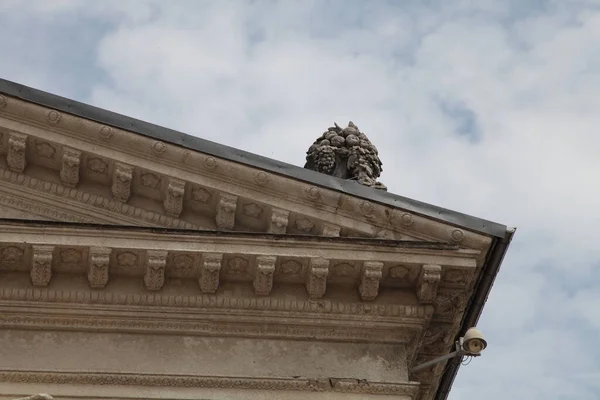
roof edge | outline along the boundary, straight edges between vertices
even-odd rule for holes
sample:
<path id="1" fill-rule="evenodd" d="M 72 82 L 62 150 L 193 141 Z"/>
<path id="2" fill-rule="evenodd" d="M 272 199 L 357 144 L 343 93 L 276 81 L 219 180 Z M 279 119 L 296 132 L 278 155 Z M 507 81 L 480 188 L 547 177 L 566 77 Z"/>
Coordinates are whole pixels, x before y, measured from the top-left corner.
<path id="1" fill-rule="evenodd" d="M 341 179 L 238 149 L 126 116 L 0 78 L 0 93 L 25 101 L 128 131 L 234 162 L 243 164 L 301 181 L 404 210 L 479 233 L 501 238 L 505 237 L 506 226 L 501 224 L 479 218 L 372 188 L 366 187 L 353 181 Z"/>
<path id="2" fill-rule="evenodd" d="M 480 317 L 496 277 L 516 231 L 516 228 L 508 228 L 505 237 L 497 240 L 482 271 L 473 296 L 466 310 L 458 333 L 454 340 L 458 340 L 470 327 L 476 326 Z M 436 400 L 447 400 L 450 391 L 461 364 L 460 359 L 451 359 L 447 363 L 434 398 Z"/>

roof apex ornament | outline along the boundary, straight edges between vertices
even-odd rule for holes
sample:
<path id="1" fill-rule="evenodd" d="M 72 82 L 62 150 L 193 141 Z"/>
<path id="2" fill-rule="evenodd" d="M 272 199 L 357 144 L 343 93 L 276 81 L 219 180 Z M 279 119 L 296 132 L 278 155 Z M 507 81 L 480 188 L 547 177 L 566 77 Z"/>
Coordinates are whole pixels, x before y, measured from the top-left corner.
<path id="1" fill-rule="evenodd" d="M 354 180 L 363 185 L 386 191 L 386 186 L 377 180 L 383 170 L 382 163 L 379 158 L 377 149 L 351 120 L 346 128 L 342 128 L 335 123 L 314 142 L 307 152 L 305 168 L 344 179 Z"/>

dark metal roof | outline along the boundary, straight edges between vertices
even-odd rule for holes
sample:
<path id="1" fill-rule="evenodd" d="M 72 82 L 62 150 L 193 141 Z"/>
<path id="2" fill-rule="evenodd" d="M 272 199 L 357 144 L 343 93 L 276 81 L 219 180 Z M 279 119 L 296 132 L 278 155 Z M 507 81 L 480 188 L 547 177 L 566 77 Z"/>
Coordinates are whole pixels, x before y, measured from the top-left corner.
<path id="1" fill-rule="evenodd" d="M 0 93 L 67 113 L 166 142 L 208 154 L 235 162 L 244 164 L 323 187 L 405 210 L 477 232 L 501 238 L 506 237 L 506 226 L 500 224 L 442 208 L 383 191 L 367 187 L 352 181 L 341 179 L 230 147 L 109 111 L 32 88 L 0 78 Z"/>

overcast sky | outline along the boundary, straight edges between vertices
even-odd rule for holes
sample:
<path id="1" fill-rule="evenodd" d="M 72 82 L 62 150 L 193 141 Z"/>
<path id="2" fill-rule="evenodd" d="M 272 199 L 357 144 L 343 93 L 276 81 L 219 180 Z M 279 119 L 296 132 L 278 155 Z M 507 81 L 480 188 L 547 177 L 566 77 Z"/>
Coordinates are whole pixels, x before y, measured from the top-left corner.
<path id="1" fill-rule="evenodd" d="M 290 163 L 303 166 L 306 148 L 329 126 L 354 121 L 379 149 L 384 168 L 381 180 L 394 193 L 519 228 L 479 324 L 490 341 L 486 354 L 461 369 L 449 399 L 562 399 L 585 400 L 600 399 L 600 247 L 596 238 L 600 221 L 600 0 L 564 0 L 316 1 L 109 1 L 26 1 L 0 0 L 0 77 Z"/>

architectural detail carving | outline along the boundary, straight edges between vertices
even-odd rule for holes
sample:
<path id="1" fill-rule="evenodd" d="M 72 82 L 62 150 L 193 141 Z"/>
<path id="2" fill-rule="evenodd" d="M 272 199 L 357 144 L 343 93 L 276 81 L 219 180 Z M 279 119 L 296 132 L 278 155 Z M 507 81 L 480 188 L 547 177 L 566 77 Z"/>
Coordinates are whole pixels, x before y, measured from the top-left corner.
<path id="1" fill-rule="evenodd" d="M 462 310 L 467 299 L 466 293 L 462 290 L 438 290 L 435 302 L 436 304 L 434 316 L 438 319 L 452 321 Z"/>
<path id="2" fill-rule="evenodd" d="M 87 164 L 90 171 L 100 174 L 105 174 L 108 169 L 108 165 L 106 162 L 99 158 L 90 158 Z"/>
<path id="3" fill-rule="evenodd" d="M 182 276 L 191 276 L 191 272 L 193 271 L 194 267 L 194 261 L 192 257 L 186 254 L 179 254 L 172 257 L 172 265 L 168 266 L 168 270 L 170 269 L 173 275 L 181 277 Z"/>
<path id="4" fill-rule="evenodd" d="M 157 291 L 161 289 L 164 283 L 165 277 L 165 270 L 168 251 L 164 251 L 148 250 L 146 254 L 146 267 L 144 277 L 144 284 L 147 289 L 153 291 Z"/>
<path id="5" fill-rule="evenodd" d="M 254 176 L 254 182 L 260 186 L 264 186 L 267 185 L 270 181 L 270 175 L 263 171 L 258 171 Z"/>
<path id="6" fill-rule="evenodd" d="M 8 143 L 7 162 L 8 168 L 12 171 L 19 172 L 23 172 L 26 166 L 26 145 L 28 136 L 14 132 L 9 133 Z"/>
<path id="7" fill-rule="evenodd" d="M 219 196 L 219 200 L 217 206 L 216 223 L 218 230 L 233 230 L 235 225 L 235 215 L 237 204 L 237 196 L 221 193 Z"/>
<path id="8" fill-rule="evenodd" d="M 413 216 L 410 214 L 406 212 L 402 212 L 395 210 L 394 210 L 391 215 L 391 221 L 393 225 L 397 226 L 410 227 L 414 222 Z"/>
<path id="9" fill-rule="evenodd" d="M 295 224 L 297 229 L 302 232 L 305 233 L 310 233 L 314 227 L 315 226 L 313 222 L 312 222 L 307 218 L 297 218 Z"/>
<path id="10" fill-rule="evenodd" d="M 355 267 L 347 263 L 342 263 L 335 265 L 332 269 L 332 276 L 339 277 L 349 277 L 354 275 L 355 273 Z"/>
<path id="11" fill-rule="evenodd" d="M 113 175 L 111 190 L 113 195 L 115 199 L 121 202 L 126 203 L 129 199 L 131 195 L 131 187 L 133 175 L 133 171 L 134 167 L 132 166 L 117 162 L 115 165 Z"/>
<path id="12" fill-rule="evenodd" d="M 417 284 L 417 296 L 420 301 L 425 302 L 433 302 L 436 298 L 438 288 L 441 277 L 442 266 L 436 265 L 423 265 L 419 277 Z"/>
<path id="13" fill-rule="evenodd" d="M 328 129 L 325 133 L 312 144 L 307 153 L 305 168 L 344 179 L 352 179 L 361 184 L 379 189 L 386 190 L 385 186 L 376 180 L 382 172 L 382 163 L 379 158 L 377 148 L 372 144 L 364 133 L 360 132 L 358 127 L 350 121 L 347 127 L 343 129 L 336 124 Z"/>
<path id="14" fill-rule="evenodd" d="M 460 243 L 464 238 L 464 236 L 465 236 L 463 231 L 459 229 L 455 229 L 451 231 L 451 240 L 456 243 Z"/>
<path id="15" fill-rule="evenodd" d="M 56 151 L 55 147 L 46 142 L 42 142 L 38 141 L 35 145 L 36 154 L 44 158 L 52 159 L 56 153 Z"/>
<path id="16" fill-rule="evenodd" d="M 465 285 L 471 282 L 474 271 L 469 269 L 445 269 L 443 276 L 444 281 L 452 284 Z"/>
<path id="17" fill-rule="evenodd" d="M 306 286 L 307 292 L 310 299 L 319 299 L 323 297 L 326 291 L 326 283 L 329 272 L 329 260 L 321 258 L 312 258 L 310 261 L 307 277 Z"/>
<path id="18" fill-rule="evenodd" d="M 4 248 L 0 252 L 0 261 L 2 267 L 11 267 L 15 265 L 19 264 L 23 262 L 24 251 L 18 247 L 14 246 L 9 246 Z"/>
<path id="19" fill-rule="evenodd" d="M 0 95 L 0 108 L 3 108 L 7 106 L 8 102 L 6 97 L 2 95 Z"/>
<path id="20" fill-rule="evenodd" d="M 31 281 L 34 286 L 43 287 L 48 285 L 51 279 L 52 273 L 52 262 L 54 246 L 38 245 L 34 245 L 32 248 L 32 264 L 30 273 Z"/>
<path id="21" fill-rule="evenodd" d="M 77 263 L 81 261 L 81 254 L 78 250 L 71 248 L 68 249 L 62 250 L 60 253 L 60 259 L 62 263 L 69 263 L 67 264 Z"/>
<path id="22" fill-rule="evenodd" d="M 89 251 L 89 258 L 88 263 L 89 267 L 87 276 L 89 284 L 93 288 L 104 288 L 108 281 L 109 275 L 109 268 L 111 249 L 103 247 L 92 247 Z"/>
<path id="23" fill-rule="evenodd" d="M 268 231 L 269 233 L 278 234 L 286 234 L 289 217 L 289 211 L 273 207 L 271 210 L 271 217 L 269 226 Z"/>
<path id="24" fill-rule="evenodd" d="M 111 127 L 106 125 L 102 125 L 104 126 L 101 126 L 98 132 L 98 135 L 101 140 L 105 141 L 109 141 L 113 138 L 114 134 L 114 129 Z"/>
<path id="25" fill-rule="evenodd" d="M 254 218 L 259 218 L 264 210 L 259 206 L 253 203 L 249 203 L 251 204 L 247 204 L 243 207 L 244 213 L 244 215 Z"/>
<path id="26" fill-rule="evenodd" d="M 261 255 L 263 256 L 257 256 L 256 263 L 256 270 L 254 279 L 253 284 L 256 295 L 261 296 L 267 296 L 270 294 L 273 284 L 273 279 L 277 257 L 271 256 Z"/>
<path id="27" fill-rule="evenodd" d="M 60 177 L 63 184 L 68 187 L 74 187 L 79 183 L 80 175 L 81 152 L 77 150 L 63 146 L 62 162 L 61 164 Z"/>
<path id="28" fill-rule="evenodd" d="M 309 186 L 311 187 L 306 187 L 304 191 L 305 195 L 309 200 L 314 201 L 316 202 L 321 200 L 322 198 L 322 194 L 320 190 L 316 187 L 314 186 Z"/>
<path id="29" fill-rule="evenodd" d="M 422 352 L 426 354 L 436 354 L 445 351 L 450 345 L 452 337 L 452 325 L 446 324 L 434 324 L 428 328 L 424 336 L 422 346 Z"/>
<path id="30" fill-rule="evenodd" d="M 394 240 L 395 238 L 395 236 L 393 232 L 387 229 L 381 229 L 376 231 L 375 236 L 376 238 L 381 239 L 390 240 Z"/>
<path id="31" fill-rule="evenodd" d="M 333 237 L 340 237 L 341 227 L 337 225 L 329 224 L 325 223 L 323 226 L 322 236 Z"/>
<path id="32" fill-rule="evenodd" d="M 154 141 L 151 147 L 152 154 L 156 155 L 154 156 L 159 156 L 165 153 L 167 149 L 167 147 L 164 143 L 159 141 Z"/>
<path id="33" fill-rule="evenodd" d="M 295 276 L 299 275 L 302 271 L 302 264 L 299 262 L 295 260 L 290 260 L 283 262 L 280 267 L 280 270 L 281 274 L 288 276 Z"/>
<path id="34" fill-rule="evenodd" d="M 147 223 L 159 226 L 166 226 L 179 229 L 198 229 L 197 225 L 165 215 L 131 206 L 119 201 L 114 201 L 98 195 L 74 189 L 68 189 L 61 185 L 0 168 L 0 180 L 25 187 L 63 197 L 96 207 L 102 208 L 112 212 L 119 213 L 124 216 L 141 220 Z M 46 207 L 34 201 L 29 201 L 10 195 L 0 195 L 0 203 L 12 208 L 18 209 L 57 221 L 88 223 L 98 222 L 98 220 L 74 213 L 69 213 Z"/>
<path id="35" fill-rule="evenodd" d="M 419 384 L 414 382 L 404 383 L 383 383 L 352 379 L 312 379 L 299 377 L 291 378 L 222 377 L 214 376 L 150 374 L 115 373 L 71 372 L 52 372 L 0 371 L 0 379 L 4 382 L 33 383 L 42 384 L 99 385 L 127 385 L 153 387 L 176 387 L 199 388 L 293 391 L 354 393 L 405 396 L 411 399 L 415 398 L 419 388 Z M 41 398 L 31 400 L 50 400 Z"/>
<path id="36" fill-rule="evenodd" d="M 390 267 L 389 272 L 389 277 L 392 279 L 396 279 L 401 280 L 408 279 L 410 274 L 410 269 L 404 266 L 400 265 L 396 266 Z"/>
<path id="37" fill-rule="evenodd" d="M 367 217 L 372 217 L 375 212 L 375 207 L 371 202 L 367 201 L 361 201 L 359 204 L 359 208 L 363 215 Z"/>
<path id="38" fill-rule="evenodd" d="M 47 120 L 50 124 L 57 125 L 60 121 L 62 117 L 61 113 L 55 110 L 51 110 L 47 112 Z"/>
<path id="39" fill-rule="evenodd" d="M 373 300 L 377 297 L 379 289 L 379 285 L 382 277 L 383 266 L 383 262 L 368 261 L 363 263 L 363 270 L 359 290 L 362 300 Z"/>
<path id="40" fill-rule="evenodd" d="M 167 214 L 173 217 L 179 217 L 182 211 L 183 207 L 183 203 L 185 188 L 185 181 L 173 178 L 168 178 L 168 181 L 166 191 L 167 191 L 163 205 Z"/>
<path id="41" fill-rule="evenodd" d="M 247 260 L 241 257 L 234 257 L 228 260 L 227 265 L 226 273 L 235 275 L 239 275 L 247 273 L 249 264 Z"/>
<path id="42" fill-rule="evenodd" d="M 212 294 L 216 292 L 219 286 L 219 278 L 222 265 L 223 254 L 213 253 L 205 253 L 202 258 L 202 264 L 200 272 L 199 285 L 202 293 L 208 294 Z"/>
<path id="43" fill-rule="evenodd" d="M 141 174 L 140 179 L 142 186 L 148 187 L 153 189 L 157 189 L 160 185 L 160 178 L 155 174 L 149 172 L 145 172 Z"/>
<path id="44" fill-rule="evenodd" d="M 133 267 L 137 264 L 138 258 L 138 256 L 134 253 L 129 251 L 125 251 L 120 253 L 116 256 L 116 258 L 117 262 L 120 267 Z"/>
<path id="45" fill-rule="evenodd" d="M 199 187 L 197 187 L 192 190 L 192 200 L 197 201 L 203 203 L 208 203 L 211 197 L 211 193 L 207 190 L 203 188 Z"/>
<path id="46" fill-rule="evenodd" d="M 205 168 L 210 171 L 214 170 L 217 168 L 218 164 L 217 160 L 213 157 L 206 157 L 203 163 Z"/>

